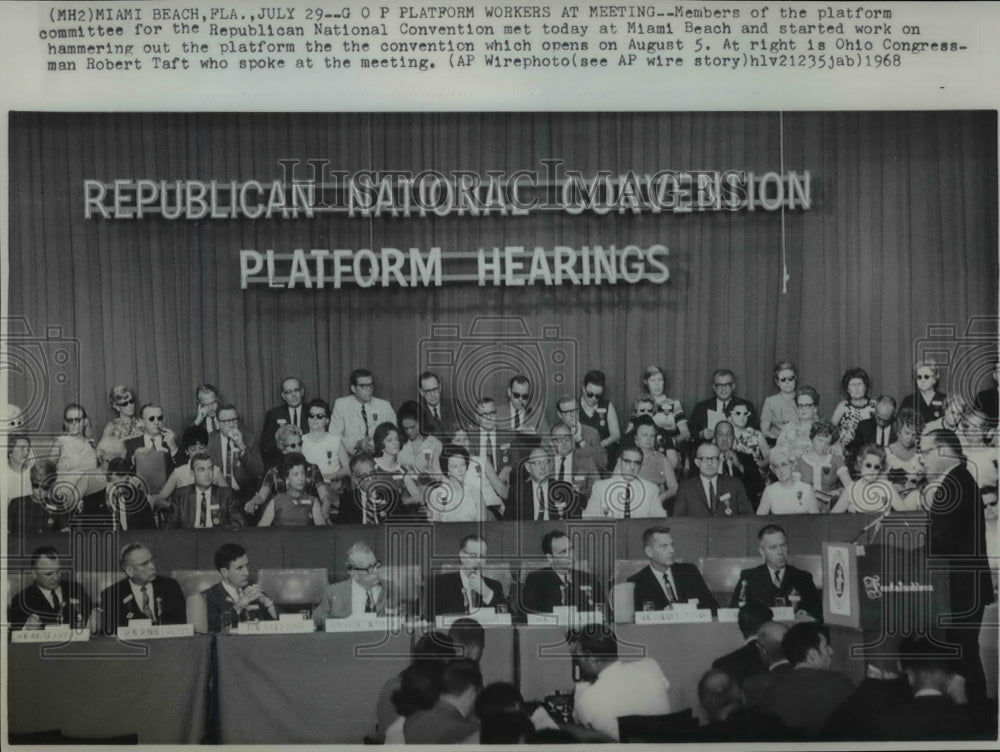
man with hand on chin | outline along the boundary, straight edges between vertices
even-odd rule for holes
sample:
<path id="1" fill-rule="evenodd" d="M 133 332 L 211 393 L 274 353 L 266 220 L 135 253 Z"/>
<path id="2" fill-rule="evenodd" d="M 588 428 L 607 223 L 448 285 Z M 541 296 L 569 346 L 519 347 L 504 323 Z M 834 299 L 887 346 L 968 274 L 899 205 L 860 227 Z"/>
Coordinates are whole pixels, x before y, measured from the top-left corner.
<path id="1" fill-rule="evenodd" d="M 475 612 L 480 606 L 493 608 L 501 604 L 507 605 L 502 585 L 497 581 L 483 575 L 481 569 L 487 555 L 487 542 L 479 535 L 469 535 L 462 539 L 459 555 L 460 567 L 458 571 L 447 572 L 436 577 L 433 582 L 433 613 L 437 615 Z"/>
<path id="2" fill-rule="evenodd" d="M 222 629 L 223 614 L 229 614 L 229 622 L 235 626 L 239 621 L 254 620 L 277 620 L 277 610 L 274 602 L 261 589 L 259 584 L 248 585 L 250 576 L 248 555 L 245 549 L 238 544 L 226 543 L 219 548 L 214 557 L 215 568 L 220 572 L 221 581 L 201 592 L 207 604 L 207 621 L 209 633 L 219 633 Z"/>
<path id="3" fill-rule="evenodd" d="M 238 500 L 244 503 L 253 497 L 260 485 L 265 469 L 260 452 L 256 446 L 249 442 L 240 426 L 240 416 L 234 405 L 226 404 L 218 407 L 217 416 L 219 431 L 209 435 L 208 451 L 226 482 Z"/>

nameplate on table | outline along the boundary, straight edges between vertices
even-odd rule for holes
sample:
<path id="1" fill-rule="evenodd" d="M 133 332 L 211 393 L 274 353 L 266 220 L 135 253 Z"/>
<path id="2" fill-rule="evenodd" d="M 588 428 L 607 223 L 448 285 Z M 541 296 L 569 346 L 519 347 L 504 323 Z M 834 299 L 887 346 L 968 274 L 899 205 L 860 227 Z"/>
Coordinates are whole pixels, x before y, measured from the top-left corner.
<path id="1" fill-rule="evenodd" d="M 299 618 L 290 620 L 264 621 L 252 621 L 240 622 L 234 631 L 236 634 L 243 635 L 295 634 L 311 633 L 315 631 L 315 625 L 312 619 L 305 619 Z"/>
<path id="2" fill-rule="evenodd" d="M 325 620 L 325 631 L 331 633 L 382 631 L 399 630 L 405 622 L 400 617 L 372 616 L 361 617 L 329 618 Z"/>
<path id="3" fill-rule="evenodd" d="M 699 609 L 685 610 L 670 609 L 658 611 L 640 611 L 635 613 L 635 624 L 658 624 L 689 623 L 712 622 L 712 612 L 707 609 Z"/>
<path id="4" fill-rule="evenodd" d="M 504 613 L 500 614 L 482 609 L 470 614 L 440 615 L 436 617 L 436 626 L 439 628 L 449 628 L 456 620 L 464 618 L 470 618 L 478 622 L 483 626 L 512 626 L 511 613 Z"/>
<path id="5" fill-rule="evenodd" d="M 600 611 L 578 611 L 572 607 L 556 606 L 551 614 L 528 613 L 527 618 L 528 625 L 537 626 L 575 627 L 590 624 L 604 624 L 604 614 Z"/>
<path id="6" fill-rule="evenodd" d="M 775 621 L 794 621 L 795 619 L 794 607 L 790 606 L 777 606 L 772 607 L 773 619 Z"/>
<path id="7" fill-rule="evenodd" d="M 138 620 L 146 623 L 138 625 L 134 619 L 128 626 L 119 628 L 117 632 L 119 639 L 132 640 L 166 639 L 173 638 L 192 637 L 194 633 L 194 624 L 153 625 L 146 620 Z"/>
<path id="8" fill-rule="evenodd" d="M 717 619 L 719 622 L 732 623 L 738 622 L 738 616 L 739 608 L 719 608 L 717 612 Z"/>
<path id="9" fill-rule="evenodd" d="M 13 643 L 61 643 L 90 641 L 90 631 L 86 628 L 76 630 L 66 624 L 42 629 L 29 629 L 13 631 L 10 636 Z"/>

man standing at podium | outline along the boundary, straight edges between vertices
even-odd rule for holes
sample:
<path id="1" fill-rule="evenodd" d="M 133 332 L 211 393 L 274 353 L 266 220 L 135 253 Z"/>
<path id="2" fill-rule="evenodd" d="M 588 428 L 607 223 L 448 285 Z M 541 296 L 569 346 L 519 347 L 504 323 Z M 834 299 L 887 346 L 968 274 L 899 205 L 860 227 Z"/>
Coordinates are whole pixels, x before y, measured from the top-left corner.
<path id="1" fill-rule="evenodd" d="M 759 547 L 764 563 L 754 568 L 742 570 L 729 607 L 736 608 L 745 603 L 756 602 L 770 607 L 787 604 L 794 607 L 796 620 L 811 619 L 822 621 L 822 600 L 813 580 L 811 573 L 788 564 L 787 536 L 782 527 L 769 523 L 758 532 Z"/>
<path id="2" fill-rule="evenodd" d="M 986 551 L 984 511 L 976 481 L 966 466 L 966 459 L 957 435 L 948 429 L 936 429 L 921 437 L 920 454 L 929 482 L 924 494 L 924 506 L 929 512 L 929 557 L 936 567 L 947 566 L 950 594 L 950 613 L 961 616 L 946 617 L 944 635 L 947 642 L 958 645 L 961 651 L 956 672 L 965 676 L 967 696 L 971 704 L 983 704 L 987 699 L 986 679 L 980 656 L 979 637 L 985 606 L 993 602 L 992 584 Z"/>

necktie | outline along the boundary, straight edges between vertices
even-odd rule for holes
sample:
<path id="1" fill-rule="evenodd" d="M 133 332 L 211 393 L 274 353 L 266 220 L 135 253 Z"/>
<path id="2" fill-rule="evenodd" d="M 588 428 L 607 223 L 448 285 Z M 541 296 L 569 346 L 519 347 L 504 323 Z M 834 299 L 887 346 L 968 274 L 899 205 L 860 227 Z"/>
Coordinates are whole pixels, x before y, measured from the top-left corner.
<path id="1" fill-rule="evenodd" d="M 521 421 L 521 415 L 519 410 L 514 413 L 514 428 L 517 429 L 520 427 Z"/>
<path id="2" fill-rule="evenodd" d="M 626 486 L 624 496 L 624 502 L 623 515 L 624 519 L 630 519 L 631 515 L 631 501 L 632 489 L 630 484 Z"/>
<path id="3" fill-rule="evenodd" d="M 671 604 L 678 600 L 677 594 L 674 588 L 670 577 L 669 570 L 665 570 L 663 573 L 663 580 L 668 600 Z"/>
<path id="4" fill-rule="evenodd" d="M 58 589 L 53 589 L 51 592 L 53 605 L 57 612 L 61 612 L 62 608 L 62 603 L 58 593 Z"/>
<path id="5" fill-rule="evenodd" d="M 200 501 L 197 527 L 204 528 L 208 526 L 207 523 L 208 514 L 206 494 L 206 491 L 200 491 Z"/>
<path id="6" fill-rule="evenodd" d="M 155 624 L 156 621 L 150 607 L 150 599 L 148 589 L 148 585 L 146 585 L 141 588 L 142 597 L 141 606 L 141 612 Z"/>
<path id="7" fill-rule="evenodd" d="M 361 404 L 361 413 L 362 417 L 365 427 L 365 437 L 369 436 L 369 424 L 367 412 L 365 404 Z"/>
<path id="8" fill-rule="evenodd" d="M 781 570 L 773 570 L 773 581 L 776 587 L 781 588 Z"/>
<path id="9" fill-rule="evenodd" d="M 536 521 L 540 521 L 544 519 L 545 504 L 542 487 L 539 483 L 536 487 L 536 499 L 535 497 L 537 513 L 536 516 Z"/>
<path id="10" fill-rule="evenodd" d="M 714 479 L 710 481 L 710 506 L 710 511 L 714 513 L 714 509 L 715 509 L 718 503 L 718 497 L 716 489 L 715 481 Z"/>
<path id="11" fill-rule="evenodd" d="M 366 593 L 365 613 L 376 613 L 375 603 L 370 590 L 369 589 Z"/>
<path id="12" fill-rule="evenodd" d="M 432 408 L 432 412 L 433 416 L 436 420 L 440 420 L 440 416 L 439 407 L 437 406 L 433 406 Z"/>
<path id="13" fill-rule="evenodd" d="M 564 470 L 565 458 L 561 456 L 557 458 L 558 467 L 558 471 L 557 476 L 560 481 L 564 480 Z"/>
<path id="14" fill-rule="evenodd" d="M 114 513 L 114 517 L 117 523 L 117 528 L 127 532 L 128 527 L 126 509 L 126 493 L 123 488 L 119 487 L 113 491 L 112 500 L 112 506 Z"/>
<path id="15" fill-rule="evenodd" d="M 299 415 L 298 408 L 291 408 L 291 424 L 299 427 Z"/>
<path id="16" fill-rule="evenodd" d="M 496 470 L 496 464 L 493 443 L 491 434 L 485 434 L 485 442 L 487 457 L 487 459 Z"/>

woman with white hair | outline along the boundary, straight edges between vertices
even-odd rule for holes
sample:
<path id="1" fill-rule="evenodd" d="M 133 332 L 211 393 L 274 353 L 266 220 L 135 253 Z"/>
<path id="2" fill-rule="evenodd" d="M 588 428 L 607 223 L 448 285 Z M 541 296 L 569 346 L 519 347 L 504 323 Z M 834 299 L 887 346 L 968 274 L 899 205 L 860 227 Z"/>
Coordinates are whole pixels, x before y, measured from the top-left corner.
<path id="1" fill-rule="evenodd" d="M 757 511 L 757 515 L 819 513 L 819 504 L 811 486 L 795 477 L 793 472 L 796 462 L 796 456 L 792 451 L 779 445 L 772 450 L 770 456 L 772 470 L 777 478 L 776 482 L 769 485 L 764 491 Z"/>

